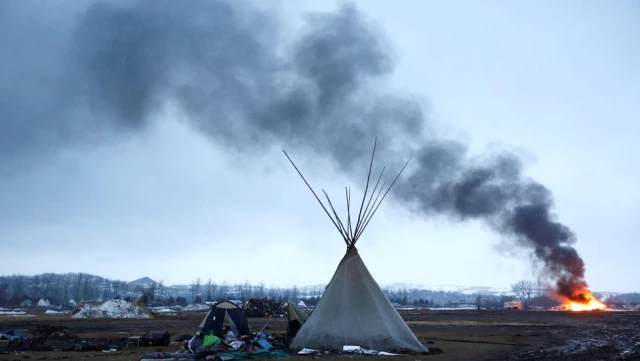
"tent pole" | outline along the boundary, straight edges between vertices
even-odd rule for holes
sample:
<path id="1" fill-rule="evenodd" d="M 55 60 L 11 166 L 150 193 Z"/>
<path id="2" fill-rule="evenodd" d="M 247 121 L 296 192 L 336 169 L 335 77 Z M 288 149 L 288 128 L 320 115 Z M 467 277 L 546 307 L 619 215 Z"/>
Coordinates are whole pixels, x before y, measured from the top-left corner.
<path id="1" fill-rule="evenodd" d="M 363 208 L 365 200 L 366 200 L 368 190 L 370 182 L 371 171 L 377 145 L 377 136 L 374 141 L 374 145 L 371 157 L 366 184 L 365 189 L 359 212 L 355 230 L 355 234 L 357 235 L 360 228 L 362 219 L 361 218 Z"/>

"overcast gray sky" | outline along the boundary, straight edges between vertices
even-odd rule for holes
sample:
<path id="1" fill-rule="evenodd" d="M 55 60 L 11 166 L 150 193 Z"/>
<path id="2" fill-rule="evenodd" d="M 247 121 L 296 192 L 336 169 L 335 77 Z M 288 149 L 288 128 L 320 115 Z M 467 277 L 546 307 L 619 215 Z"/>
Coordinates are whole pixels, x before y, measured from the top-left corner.
<path id="1" fill-rule="evenodd" d="M 76 86 L 89 75 L 63 68 L 65 59 L 82 57 L 113 28 L 121 29 L 159 15 L 138 7 L 144 18 L 112 17 L 121 22 L 87 21 L 106 13 L 78 1 L 47 3 L 18 0 L 0 3 L 0 46 L 11 54 L 0 61 L 0 153 L 0 241 L 3 273 L 86 272 L 130 281 L 145 275 L 168 284 L 188 283 L 196 277 L 218 281 L 263 283 L 285 286 L 327 283 L 344 252 L 344 243 L 279 149 L 285 145 L 313 186 L 326 188 L 341 205 L 346 184 L 358 195 L 365 175 L 359 167 L 354 173 L 340 171 L 371 151 L 373 133 L 348 133 L 344 142 L 316 141 L 328 131 L 274 127 L 281 107 L 262 117 L 258 131 L 235 133 L 233 127 L 254 114 L 228 113 L 251 107 L 269 97 L 272 83 L 260 80 L 288 63 L 255 60 L 273 52 L 236 45 L 245 69 L 259 69 L 248 76 L 258 84 L 268 84 L 235 108 L 233 92 L 248 92 L 230 80 L 239 74 L 211 78 L 199 67 L 206 63 L 176 56 L 151 61 L 170 66 L 179 61 L 183 81 L 206 84 L 200 98 L 181 92 L 169 93 L 165 74 L 147 63 L 124 76 L 138 80 L 126 87 L 114 79 L 122 73 L 99 78 L 101 103 L 92 103 L 95 89 Z M 596 291 L 637 291 L 639 214 L 640 152 L 636 142 L 640 131 L 640 4 L 635 1 L 482 1 L 387 1 L 363 0 L 354 2 L 365 23 L 371 21 L 385 33 L 395 68 L 375 89 L 374 106 L 401 93 L 424 109 L 427 130 L 468 144 L 473 154 L 481 154 L 499 144 L 521 157 L 526 173 L 553 192 L 558 220 L 573 230 L 578 241 L 573 245 L 586 264 L 586 280 Z M 537 275 L 530 251 L 479 220 L 461 222 L 411 211 L 398 197 L 387 199 L 357 245 L 371 272 L 379 282 L 503 287 Z M 253 19 L 255 36 L 283 52 L 309 20 L 307 11 L 339 12 L 339 1 L 274 1 L 267 17 Z M 142 30 L 144 49 L 136 42 L 113 59 L 124 62 L 141 55 L 152 58 L 164 49 Z M 191 33 L 165 19 L 160 27 L 186 46 L 203 34 Z M 210 107 L 206 119 L 220 115 L 224 130 L 193 119 L 194 109 Z M 394 119 L 380 117 L 389 141 L 404 143 Z M 405 108 L 399 113 L 387 103 L 376 114 L 401 114 L 407 128 L 416 117 Z M 189 19 L 223 24 L 211 30 L 234 37 L 223 17 Z M 232 57 L 213 55 L 208 66 L 225 72 Z M 142 116 L 127 101 L 143 99 L 154 105 Z M 387 73 L 387 63 L 367 63 L 367 74 Z M 143 80 L 163 90 L 161 97 L 143 88 L 130 90 Z M 339 104 L 346 114 L 371 114 L 355 110 L 357 103 Z M 324 155 L 306 151 L 305 147 L 332 146 Z M 111 65 L 93 56 L 86 64 L 107 67 Z M 205 57 L 220 50 L 203 48 L 193 53 Z M 118 109 L 99 110 L 102 104 L 118 104 Z M 315 56 L 308 48 L 296 59 Z M 353 158 L 339 156 L 343 152 L 356 152 Z M 333 109 L 326 117 L 344 115 Z M 290 134 L 281 138 L 272 129 Z M 365 45 L 370 38 L 355 37 Z"/>

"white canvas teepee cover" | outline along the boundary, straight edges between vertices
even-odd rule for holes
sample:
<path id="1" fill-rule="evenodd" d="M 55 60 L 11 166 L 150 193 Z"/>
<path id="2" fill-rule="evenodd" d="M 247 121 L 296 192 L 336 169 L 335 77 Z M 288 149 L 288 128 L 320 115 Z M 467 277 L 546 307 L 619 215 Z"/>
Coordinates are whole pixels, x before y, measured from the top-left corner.
<path id="1" fill-rule="evenodd" d="M 343 258 L 317 306 L 299 331 L 291 344 L 291 348 L 296 349 L 308 348 L 315 349 L 340 349 L 346 345 L 360 346 L 364 348 L 382 351 L 408 350 L 416 352 L 428 352 L 428 348 L 419 341 L 387 298 L 371 275 L 354 246 Z"/>

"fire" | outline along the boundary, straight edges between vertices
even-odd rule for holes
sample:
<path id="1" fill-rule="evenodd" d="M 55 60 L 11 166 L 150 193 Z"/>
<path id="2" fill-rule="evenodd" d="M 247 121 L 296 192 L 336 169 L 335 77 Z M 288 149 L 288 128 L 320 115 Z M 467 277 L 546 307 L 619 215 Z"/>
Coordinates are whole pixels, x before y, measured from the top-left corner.
<path id="1" fill-rule="evenodd" d="M 607 306 L 595 299 L 593 299 L 586 304 L 584 304 L 570 301 L 570 302 L 562 307 L 566 309 L 572 311 L 587 311 L 604 310 Z"/>
<path id="2" fill-rule="evenodd" d="M 594 311 L 598 310 L 600 311 L 605 310 L 606 306 L 595 298 L 594 298 L 590 290 L 584 290 L 579 293 L 579 297 L 574 300 L 568 300 L 562 305 L 562 309 L 573 311 Z"/>

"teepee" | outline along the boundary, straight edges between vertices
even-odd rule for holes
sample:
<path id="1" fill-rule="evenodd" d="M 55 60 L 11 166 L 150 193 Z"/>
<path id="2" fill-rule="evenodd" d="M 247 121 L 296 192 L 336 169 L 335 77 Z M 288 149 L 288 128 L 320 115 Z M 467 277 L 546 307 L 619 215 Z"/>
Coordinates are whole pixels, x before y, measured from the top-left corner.
<path id="1" fill-rule="evenodd" d="M 404 166 L 383 194 L 386 182 L 379 187 L 384 171 L 383 169 L 371 193 L 369 191 L 373 161 L 377 143 L 376 139 L 372 154 L 363 198 L 354 226 L 350 212 L 351 204 L 349 188 L 345 188 L 347 208 L 347 219 L 345 224 L 339 218 L 327 193 L 323 189 L 331 214 L 317 195 L 287 153 L 283 151 L 300 176 L 340 233 L 347 246 L 347 251 L 338 266 L 321 299 L 290 345 L 292 349 L 327 349 L 340 350 L 344 346 L 359 346 L 363 348 L 381 351 L 410 351 L 424 353 L 430 351 L 416 337 L 390 302 L 367 269 L 358 252 L 355 245 L 380 205 L 407 165 L 409 160 Z"/>

